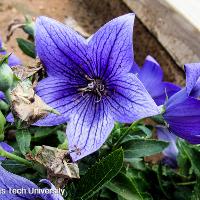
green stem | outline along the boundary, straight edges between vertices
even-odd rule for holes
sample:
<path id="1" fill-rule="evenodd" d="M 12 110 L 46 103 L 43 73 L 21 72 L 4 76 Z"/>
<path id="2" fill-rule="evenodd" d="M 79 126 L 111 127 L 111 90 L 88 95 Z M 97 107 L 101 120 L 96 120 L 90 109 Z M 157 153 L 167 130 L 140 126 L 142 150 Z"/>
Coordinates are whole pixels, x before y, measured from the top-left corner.
<path id="1" fill-rule="evenodd" d="M 114 145 L 114 149 L 120 148 L 119 147 L 124 138 L 128 135 L 130 130 L 134 128 L 139 122 L 140 121 L 136 121 L 132 123 L 123 134 L 122 136 L 121 134 L 121 136 Z"/>
<path id="2" fill-rule="evenodd" d="M 8 158 L 12 160 L 15 160 L 28 166 L 28 167 L 32 167 L 32 166 L 31 162 L 28 161 L 14 154 L 10 153 L 6 151 L 1 148 L 0 149 L 0 156 Z"/>
<path id="3" fill-rule="evenodd" d="M 190 182 L 186 182 L 180 183 L 176 183 L 176 185 L 183 186 L 192 185 L 196 184 L 196 181 L 192 181 Z"/>

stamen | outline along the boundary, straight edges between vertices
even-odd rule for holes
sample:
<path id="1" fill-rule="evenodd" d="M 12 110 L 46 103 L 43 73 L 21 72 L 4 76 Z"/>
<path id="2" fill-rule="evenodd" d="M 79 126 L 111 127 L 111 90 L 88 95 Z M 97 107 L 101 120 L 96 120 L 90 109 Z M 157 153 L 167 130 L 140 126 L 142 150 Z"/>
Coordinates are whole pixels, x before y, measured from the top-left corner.
<path id="1" fill-rule="evenodd" d="M 98 98 L 98 100 L 94 102 L 100 102 L 102 100 L 102 96 L 106 94 L 105 86 L 102 82 L 102 80 L 98 79 L 91 79 L 90 77 L 86 76 L 85 77 L 88 82 L 87 86 L 82 88 L 79 88 L 78 91 L 80 91 L 82 96 L 84 96 L 85 92 L 86 93 L 90 94 L 89 93 L 95 94 Z"/>

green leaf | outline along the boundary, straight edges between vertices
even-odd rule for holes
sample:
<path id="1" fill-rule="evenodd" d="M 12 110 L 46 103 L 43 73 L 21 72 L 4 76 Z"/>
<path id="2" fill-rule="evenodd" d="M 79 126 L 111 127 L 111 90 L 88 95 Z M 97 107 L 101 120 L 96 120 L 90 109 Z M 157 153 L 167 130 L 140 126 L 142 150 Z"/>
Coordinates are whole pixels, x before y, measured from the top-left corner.
<path id="1" fill-rule="evenodd" d="M 126 176 L 130 179 L 131 179 L 135 186 L 137 188 L 141 195 L 142 196 L 144 197 L 144 193 L 148 190 L 150 185 L 149 182 L 148 178 L 146 176 L 145 178 L 145 173 L 139 170 L 133 169 L 135 168 L 129 167 L 131 168 L 126 168 Z"/>
<path id="2" fill-rule="evenodd" d="M 146 136 L 146 138 L 148 138 L 152 137 L 152 131 L 147 127 L 142 125 L 138 125 L 137 128 L 143 132 Z"/>
<path id="3" fill-rule="evenodd" d="M 159 164 L 157 174 L 158 181 L 160 188 L 162 192 L 166 198 L 166 199 L 170 199 L 170 193 L 167 193 L 167 192 L 164 187 L 164 185 L 162 179 L 162 166 L 163 165 Z"/>
<path id="4" fill-rule="evenodd" d="M 2 57 L 0 57 L 0 66 L 5 63 L 8 64 L 8 58 L 9 58 L 11 54 L 7 54 L 2 56 L 1 54 Z"/>
<path id="5" fill-rule="evenodd" d="M 56 133 L 56 131 L 58 127 L 53 128 L 51 127 L 52 128 L 46 127 L 39 127 L 35 128 L 37 127 L 33 127 L 31 128 L 30 129 L 31 133 L 33 133 L 32 140 L 33 141 L 39 141 L 44 138 L 52 134 Z"/>
<path id="6" fill-rule="evenodd" d="M 122 144 L 122 146 L 124 150 L 124 155 L 126 160 L 136 158 L 148 156 L 153 155 L 157 153 L 159 153 L 163 151 L 168 145 L 168 143 L 167 142 L 151 139 L 134 139 L 132 140 L 131 140 Z"/>
<path id="7" fill-rule="evenodd" d="M 30 42 L 27 40 L 25 40 L 21 38 L 17 38 L 17 41 L 18 45 L 23 52 L 27 55 L 33 58 L 36 58 L 35 49 L 34 43 Z"/>
<path id="8" fill-rule="evenodd" d="M 191 163 L 186 153 L 179 140 L 177 140 L 177 145 L 179 152 L 178 156 L 177 157 L 177 161 L 179 168 L 178 173 L 182 176 L 188 177 L 191 174 L 189 174 L 191 167 Z"/>
<path id="9" fill-rule="evenodd" d="M 18 162 L 19 161 L 13 160 L 5 160 L 2 162 L 2 166 L 7 170 L 13 173 L 18 174 L 23 172 L 29 168 L 27 166 L 23 164 Z"/>
<path id="10" fill-rule="evenodd" d="M 0 101 L 0 110 L 7 112 L 8 112 L 9 108 L 9 106 L 5 101 L 1 100 Z"/>
<path id="11" fill-rule="evenodd" d="M 6 120 L 4 116 L 0 110 L 0 140 L 3 140 L 4 138 L 4 126 L 6 122 Z"/>
<path id="12" fill-rule="evenodd" d="M 121 168 L 123 164 L 123 151 L 121 148 L 116 150 L 101 160 L 91 167 L 83 177 L 82 176 L 79 182 L 78 182 L 76 186 L 77 190 L 76 195 L 77 199 L 87 200 L 97 193 L 102 187 L 114 177 L 117 175 Z"/>
<path id="13" fill-rule="evenodd" d="M 117 194 L 125 200 L 142 200 L 143 198 L 141 194 L 139 192 L 134 182 L 124 174 L 123 173 L 119 173 L 115 178 L 108 183 L 107 182 L 106 187 Z"/>
<path id="14" fill-rule="evenodd" d="M 18 129 L 16 133 L 16 139 L 20 150 L 23 155 L 24 155 L 28 152 L 30 151 L 31 134 L 27 129 Z"/>
<path id="15" fill-rule="evenodd" d="M 193 194 L 191 200 L 199 200 L 200 198 L 200 189 L 199 191 L 200 187 L 200 181 L 199 179 L 195 185 L 193 192 Z"/>
<path id="16" fill-rule="evenodd" d="M 143 171 L 147 170 L 146 169 L 145 163 L 143 158 L 127 158 L 129 159 L 124 158 L 124 161 L 127 162 L 128 162 L 128 163 L 132 168 L 137 169 Z"/>
<path id="17" fill-rule="evenodd" d="M 59 130 L 56 132 L 57 136 L 58 139 L 61 145 L 62 144 L 65 142 L 66 138 L 66 133 L 62 131 Z"/>
<path id="18" fill-rule="evenodd" d="M 108 199 L 112 199 L 116 197 L 116 195 L 110 190 L 105 187 L 103 188 L 102 188 L 101 192 L 99 196 L 101 196 L 99 197 L 105 199 L 103 200 L 107 199 L 110 200 Z"/>
<path id="19" fill-rule="evenodd" d="M 183 141 L 179 140 L 178 141 L 178 145 L 182 152 L 183 150 L 184 152 L 190 161 L 193 169 L 195 173 L 199 178 L 200 176 L 200 161 L 199 159 L 200 155 L 198 151 L 199 150 L 195 150 L 197 149 L 191 147 L 190 145 Z"/>

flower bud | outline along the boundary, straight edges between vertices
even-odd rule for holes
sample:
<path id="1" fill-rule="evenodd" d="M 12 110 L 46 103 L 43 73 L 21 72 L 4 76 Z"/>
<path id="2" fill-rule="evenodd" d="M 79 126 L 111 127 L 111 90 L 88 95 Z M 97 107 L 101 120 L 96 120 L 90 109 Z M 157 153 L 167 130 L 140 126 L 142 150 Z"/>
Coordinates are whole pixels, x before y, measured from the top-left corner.
<path id="1" fill-rule="evenodd" d="M 28 35 L 34 38 L 34 32 L 35 26 L 35 22 L 33 21 L 32 20 L 30 17 L 26 16 L 26 21 L 24 27 L 23 25 L 23 30 L 28 34 L 30 34 Z"/>
<path id="2" fill-rule="evenodd" d="M 0 110 L 8 112 L 7 111 L 9 110 L 9 106 L 5 101 L 1 100 L 0 101 Z"/>
<path id="3" fill-rule="evenodd" d="M 2 63 L 0 66 L 0 91 L 6 92 L 4 91 L 6 91 L 12 86 L 13 82 L 13 72 L 9 66 L 6 63 Z"/>

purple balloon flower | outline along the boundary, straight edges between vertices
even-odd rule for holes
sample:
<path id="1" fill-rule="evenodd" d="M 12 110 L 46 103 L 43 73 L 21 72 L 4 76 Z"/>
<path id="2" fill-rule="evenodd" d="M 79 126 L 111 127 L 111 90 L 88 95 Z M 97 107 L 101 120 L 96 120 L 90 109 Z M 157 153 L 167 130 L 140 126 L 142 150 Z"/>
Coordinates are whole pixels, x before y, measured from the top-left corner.
<path id="1" fill-rule="evenodd" d="M 18 65 L 21 65 L 22 64 L 21 61 L 16 55 L 12 54 L 11 54 L 8 59 L 8 64 L 10 67 Z M 3 45 L 1 37 L 0 38 L 0 55 L 6 55 L 7 53 L 5 49 L 4 50 Z"/>
<path id="2" fill-rule="evenodd" d="M 1 191 L 5 191 L 0 194 L 0 199 L 3 200 L 7 199 L 8 200 L 33 200 L 37 199 L 46 200 L 64 200 L 60 193 L 56 193 L 55 187 L 50 181 L 46 180 L 41 180 L 40 182 L 48 185 L 52 191 L 53 192 L 48 192 L 51 190 L 46 191 L 46 194 L 45 191 L 47 188 L 40 189 L 43 191 L 41 192 L 37 192 L 39 188 L 38 186 L 29 180 L 22 177 L 14 174 L 5 170 L 1 165 L 0 168 L 0 185 Z M 13 189 L 20 189 L 18 190 L 19 192 L 18 193 L 11 191 Z"/>
<path id="3" fill-rule="evenodd" d="M 114 121 L 125 123 L 130 123 L 139 119 L 159 114 L 158 108 L 148 93 L 143 85 L 135 75 L 129 72 L 134 63 L 133 56 L 132 38 L 133 32 L 134 14 L 127 14 L 111 21 L 102 27 L 92 36 L 90 40 L 86 40 L 76 32 L 64 25 L 52 19 L 45 17 L 39 17 L 36 22 L 35 38 L 36 42 L 36 49 L 39 57 L 46 68 L 48 77 L 40 82 L 36 90 L 38 95 L 48 104 L 60 112 L 62 116 L 57 116 L 53 114 L 48 115 L 45 119 L 39 121 L 36 125 L 45 126 L 57 125 L 69 121 L 66 132 L 72 159 L 75 161 L 94 152 L 100 148 L 107 138 L 114 126 Z"/>
<path id="4" fill-rule="evenodd" d="M 10 153 L 12 153 L 14 150 L 12 146 L 11 148 L 11 146 L 4 142 L 0 142 L 0 147 L 4 150 Z M 1 156 L 0 157 L 0 161 L 2 161 L 6 159 L 7 158 L 5 158 Z"/>
<path id="5" fill-rule="evenodd" d="M 165 156 L 163 160 L 163 162 L 167 165 L 172 166 L 170 167 L 176 168 L 177 166 L 177 161 L 176 161 L 178 154 L 178 149 L 176 145 L 176 138 L 177 138 L 174 134 L 169 132 L 169 131 L 166 127 L 158 126 L 157 127 L 157 133 L 158 139 L 164 141 L 169 142 L 169 146 L 168 147 L 164 149 L 163 154 Z"/>
<path id="6" fill-rule="evenodd" d="M 185 64 L 186 81 L 186 88 L 181 90 L 181 91 L 176 94 L 172 96 L 166 104 L 166 110 L 163 116 L 167 123 L 168 123 L 170 131 L 171 131 L 178 136 L 184 139 L 193 144 L 199 144 L 200 142 L 200 122 L 199 124 L 200 118 L 200 102 L 198 98 L 199 98 L 200 92 L 200 79 L 199 81 L 200 73 L 200 63 L 193 63 L 189 64 Z"/>
<path id="7" fill-rule="evenodd" d="M 174 84 L 167 82 L 163 82 L 163 72 L 160 66 L 156 60 L 152 57 L 151 56 L 147 56 L 144 63 L 142 68 L 138 71 L 138 77 L 144 85 L 147 90 L 150 94 L 156 103 L 157 105 L 161 105 L 165 103 L 166 99 L 166 95 L 168 97 L 170 97 L 174 94 L 180 90 L 180 87 Z M 136 72 L 138 68 L 136 66 Z"/>
<path id="8" fill-rule="evenodd" d="M 200 102 L 199 100 L 192 97 L 188 96 L 186 89 L 183 89 L 177 93 L 171 97 L 170 97 L 165 106 L 165 112 L 163 116 L 165 120 L 168 124 L 169 126 L 169 130 L 178 136 L 184 139 L 193 144 L 199 144 L 200 142 L 200 108 Z"/>

